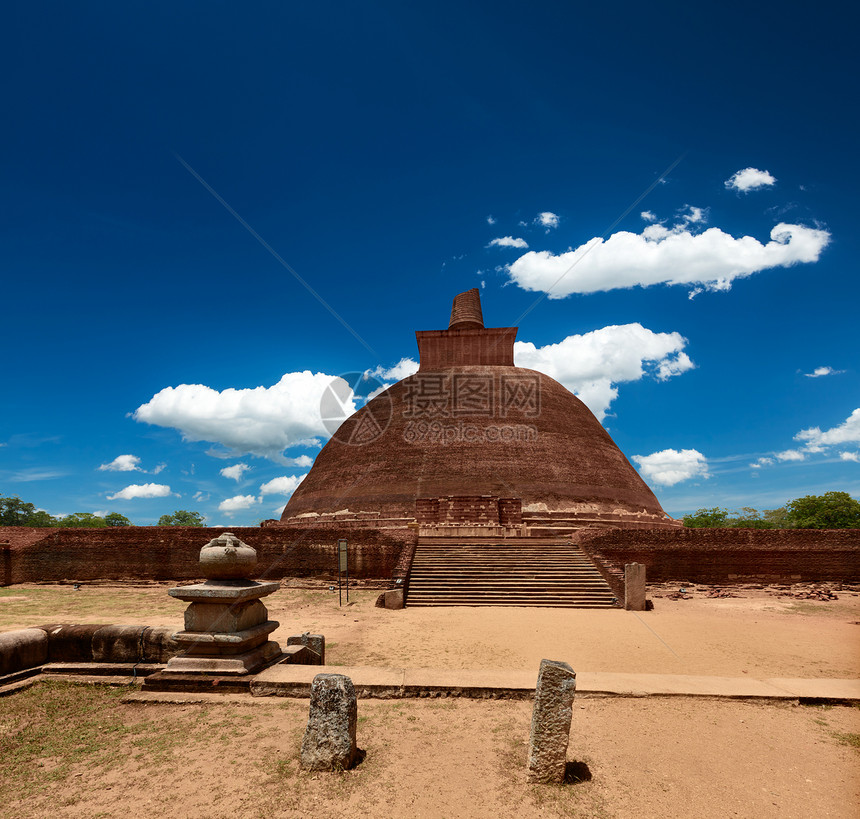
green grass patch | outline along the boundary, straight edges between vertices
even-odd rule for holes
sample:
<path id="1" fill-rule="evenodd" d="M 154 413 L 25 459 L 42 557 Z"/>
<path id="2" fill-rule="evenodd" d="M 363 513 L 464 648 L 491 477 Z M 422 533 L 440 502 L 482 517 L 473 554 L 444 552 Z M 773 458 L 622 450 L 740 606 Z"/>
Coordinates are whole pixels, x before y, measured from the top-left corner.
<path id="1" fill-rule="evenodd" d="M 860 750 L 860 733 L 855 733 L 849 732 L 845 733 L 839 732 L 831 732 L 832 736 L 841 744 L 854 748 L 856 750 Z"/>

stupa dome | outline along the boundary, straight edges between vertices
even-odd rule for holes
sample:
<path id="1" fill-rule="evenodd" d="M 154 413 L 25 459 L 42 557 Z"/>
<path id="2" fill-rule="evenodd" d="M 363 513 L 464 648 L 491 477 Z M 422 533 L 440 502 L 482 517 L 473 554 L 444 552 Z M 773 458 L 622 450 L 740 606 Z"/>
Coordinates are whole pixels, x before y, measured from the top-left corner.
<path id="1" fill-rule="evenodd" d="M 678 525 L 666 516 L 656 498 L 589 409 L 560 383 L 537 371 L 513 366 L 513 348 L 517 328 L 484 328 L 477 289 L 455 298 L 449 330 L 417 332 L 420 370 L 387 389 L 346 420 L 320 452 L 310 472 L 296 490 L 283 512 L 282 522 L 309 523 L 316 517 L 363 518 L 414 520 L 421 501 L 462 496 L 513 499 L 521 502 L 523 518 L 561 518 L 587 525 Z"/>

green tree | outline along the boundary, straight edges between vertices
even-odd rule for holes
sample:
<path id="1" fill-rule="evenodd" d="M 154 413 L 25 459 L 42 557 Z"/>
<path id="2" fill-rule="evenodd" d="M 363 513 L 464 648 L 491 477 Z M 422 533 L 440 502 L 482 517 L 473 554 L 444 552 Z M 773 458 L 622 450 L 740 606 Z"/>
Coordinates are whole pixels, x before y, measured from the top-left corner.
<path id="1" fill-rule="evenodd" d="M 22 501 L 18 496 L 6 497 L 0 495 L 0 526 L 20 526 L 37 527 L 58 526 L 56 519 L 43 510 L 39 510 L 31 503 Z"/>
<path id="2" fill-rule="evenodd" d="M 107 525 L 104 517 L 85 512 L 77 512 L 58 519 L 57 525 L 64 528 L 103 528 Z"/>
<path id="3" fill-rule="evenodd" d="M 158 526 L 190 526 L 203 527 L 205 524 L 203 515 L 195 511 L 177 510 L 171 515 L 164 515 L 159 518 Z"/>
<path id="4" fill-rule="evenodd" d="M 729 519 L 728 524 L 733 527 L 738 528 L 770 529 L 775 528 L 773 522 L 764 517 L 759 511 L 751 507 L 742 507 L 737 517 Z"/>
<path id="5" fill-rule="evenodd" d="M 698 510 L 694 513 L 683 517 L 684 526 L 688 528 L 705 528 L 724 527 L 729 525 L 728 522 L 729 514 L 728 510 L 721 508 L 703 508 Z"/>
<path id="6" fill-rule="evenodd" d="M 113 512 L 106 515 L 104 519 L 105 523 L 108 527 L 125 527 L 133 525 L 129 519 L 120 513 Z"/>
<path id="7" fill-rule="evenodd" d="M 788 511 L 784 506 L 773 510 L 764 510 L 763 515 L 764 520 L 765 520 L 772 524 L 772 528 L 782 529 L 785 528 L 790 528 L 790 521 Z"/>
<path id="8" fill-rule="evenodd" d="M 33 527 L 56 527 L 58 523 L 57 519 L 44 510 L 36 510 L 33 515 L 29 518 L 27 525 Z"/>
<path id="9" fill-rule="evenodd" d="M 860 502 L 853 498 L 846 492 L 831 491 L 819 496 L 810 495 L 790 501 L 786 506 L 790 523 L 796 528 L 813 529 L 831 529 L 860 528 Z"/>

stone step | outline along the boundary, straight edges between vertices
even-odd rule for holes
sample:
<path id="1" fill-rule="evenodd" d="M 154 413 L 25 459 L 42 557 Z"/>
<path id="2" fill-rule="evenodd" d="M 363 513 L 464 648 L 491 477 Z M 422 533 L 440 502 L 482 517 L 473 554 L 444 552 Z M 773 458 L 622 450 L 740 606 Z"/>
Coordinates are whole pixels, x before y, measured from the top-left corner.
<path id="1" fill-rule="evenodd" d="M 580 600 L 573 601 L 557 600 L 544 602 L 539 600 L 529 600 L 525 601 L 502 599 L 496 600 L 452 600 L 438 599 L 423 601 L 409 601 L 409 605 L 415 608 L 424 608 L 432 606 L 494 606 L 499 607 L 510 606 L 518 608 L 578 609 L 612 609 L 617 607 L 614 603 L 608 602 L 593 603 Z"/>
<path id="2" fill-rule="evenodd" d="M 445 601 L 457 601 L 467 605 L 482 603 L 493 604 L 528 605 L 541 603 L 551 605 L 564 602 L 569 603 L 587 603 L 603 605 L 613 605 L 613 598 L 601 595 L 597 596 L 587 595 L 561 595 L 557 594 L 543 595 L 464 595 L 435 594 L 414 597 L 410 601 L 410 605 L 437 603 Z"/>
<path id="3" fill-rule="evenodd" d="M 449 569 L 442 567 L 422 566 L 420 571 L 412 571 L 412 578 L 425 576 L 432 577 L 437 577 L 444 574 L 450 577 L 503 577 L 507 575 L 514 577 L 524 577 L 528 575 L 547 578 L 592 577 L 591 572 L 579 568 L 566 571 L 557 568 L 551 569 L 541 569 L 541 567 L 527 566 L 522 567 L 512 566 L 489 567 L 479 566 L 472 570 L 464 569 Z"/>
<path id="4" fill-rule="evenodd" d="M 412 566 L 407 606 L 464 606 L 474 605 L 608 608 L 617 604 L 615 596 L 606 582 L 586 556 L 577 547 L 556 540 L 539 543 L 531 540 L 514 544 L 494 542 L 438 543 L 438 537 L 428 544 L 423 536 L 418 544 Z"/>

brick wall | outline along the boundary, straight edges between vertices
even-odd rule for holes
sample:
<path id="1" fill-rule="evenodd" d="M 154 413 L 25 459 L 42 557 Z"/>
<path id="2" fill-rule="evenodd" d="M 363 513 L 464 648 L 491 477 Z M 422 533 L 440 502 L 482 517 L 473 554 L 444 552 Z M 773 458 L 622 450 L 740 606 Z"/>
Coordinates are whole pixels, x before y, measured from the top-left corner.
<path id="1" fill-rule="evenodd" d="M 624 564 L 634 562 L 645 564 L 649 582 L 683 581 L 719 584 L 751 582 L 860 581 L 860 530 L 764 530 L 742 529 L 682 529 L 672 530 L 613 530 L 601 533 L 583 531 L 577 539 L 583 550 L 614 572 L 623 572 Z"/>
<path id="2" fill-rule="evenodd" d="M 517 328 L 487 328 L 483 329 L 472 329 L 436 331 L 417 331 L 416 336 L 419 352 L 420 370 L 424 372 L 438 370 L 443 370 L 453 366 L 477 365 L 482 366 L 514 366 L 513 349 Z"/>
<path id="3" fill-rule="evenodd" d="M 613 530 L 579 530 L 574 538 L 606 572 L 621 573 L 626 562 L 644 563 L 649 581 L 683 581 L 724 584 L 757 580 L 781 582 L 831 580 L 860 581 L 860 530 L 773 530 L 723 529 Z M 0 583 L 106 580 L 188 580 L 200 578 L 198 558 L 200 548 L 226 529 L 186 527 L 132 527 L 93 529 L 38 529 L 14 527 L 0 529 Z M 411 529 L 371 529 L 328 523 L 324 526 L 233 527 L 229 529 L 258 551 L 257 578 L 317 577 L 330 578 L 337 575 L 336 540 L 346 537 L 350 546 L 350 576 L 359 579 L 391 579 L 404 547 L 415 543 L 416 533 Z"/>
<path id="4" fill-rule="evenodd" d="M 28 530 L 39 535 L 22 536 L 0 527 L 0 558 L 4 558 L 0 580 L 5 583 L 104 580 L 188 580 L 201 578 L 198 561 L 200 548 L 223 531 L 231 531 L 258 551 L 258 563 L 255 578 L 317 577 L 330 578 L 337 575 L 336 546 L 338 538 L 348 539 L 350 577 L 358 579 L 390 579 L 404 545 L 416 537 L 412 530 L 378 530 L 328 526 L 323 528 L 283 527 L 252 527 L 207 528 L 193 527 L 126 527 L 91 529 L 80 528 Z"/>
<path id="5" fill-rule="evenodd" d="M 500 498 L 498 502 L 499 512 L 499 523 L 504 526 L 517 526 L 521 525 L 523 521 L 522 506 L 522 501 L 518 498 Z"/>
<path id="6" fill-rule="evenodd" d="M 418 498 L 416 501 L 416 521 L 420 524 L 434 524 L 439 522 L 440 518 L 440 498 Z"/>
<path id="7" fill-rule="evenodd" d="M 517 498 L 501 498 L 490 495 L 457 495 L 432 498 L 417 498 L 416 503 L 416 521 L 422 525 L 436 524 L 493 526 L 504 525 L 512 526 L 522 524 L 522 501 Z"/>

